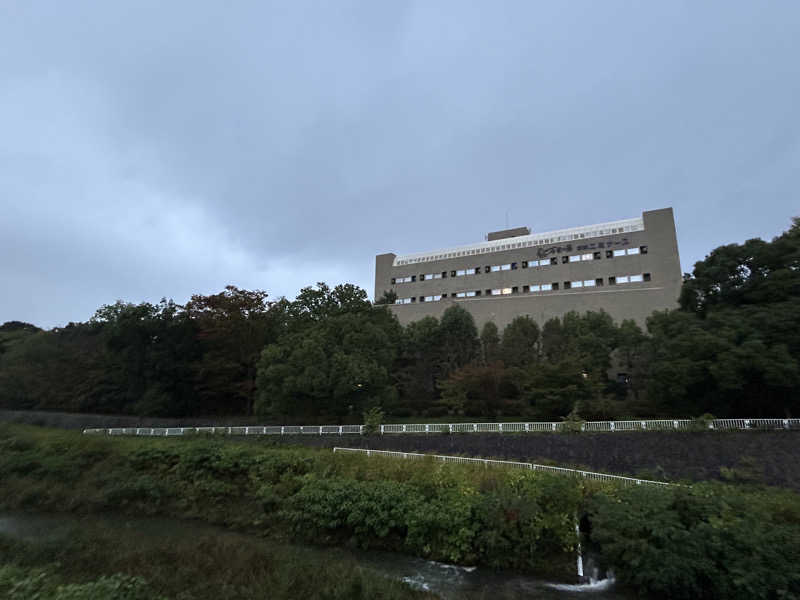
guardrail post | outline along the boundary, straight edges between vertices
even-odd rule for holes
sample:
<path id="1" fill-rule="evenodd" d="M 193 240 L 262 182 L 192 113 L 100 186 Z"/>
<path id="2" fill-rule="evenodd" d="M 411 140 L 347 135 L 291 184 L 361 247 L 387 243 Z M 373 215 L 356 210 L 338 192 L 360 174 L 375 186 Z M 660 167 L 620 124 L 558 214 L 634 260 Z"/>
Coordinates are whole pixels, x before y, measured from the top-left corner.
<path id="1" fill-rule="evenodd" d="M 429 424 L 426 424 L 425 427 L 425 433 L 428 434 L 430 429 L 430 428 Z"/>
<path id="2" fill-rule="evenodd" d="M 384 426 L 382 423 L 380 426 L 380 433 L 383 435 L 385 431 Z"/>
<path id="3" fill-rule="evenodd" d="M 402 432 L 405 433 L 406 433 L 407 429 L 406 428 L 406 424 L 403 424 L 402 427 Z"/>
<path id="4" fill-rule="evenodd" d="M 783 425 L 785 429 L 789 429 L 789 420 L 787 419 L 783 419 Z"/>
<path id="5" fill-rule="evenodd" d="M 529 423 L 526 422 L 524 425 L 525 425 L 525 431 L 528 432 L 530 431 L 529 427 Z"/>
<path id="6" fill-rule="evenodd" d="M 641 421 L 642 429 L 647 429 L 646 421 Z"/>
<path id="7" fill-rule="evenodd" d="M 472 427 L 473 432 L 477 432 L 477 425 L 478 424 L 474 423 L 473 422 Z"/>
<path id="8" fill-rule="evenodd" d="M 744 423 L 745 427 L 745 429 L 749 429 L 750 427 L 750 421 L 749 419 L 745 419 Z"/>
<path id="9" fill-rule="evenodd" d="M 283 435 L 284 435 L 285 431 L 285 427 L 283 426 L 281 426 L 280 429 L 280 434 Z"/>
<path id="10" fill-rule="evenodd" d="M 610 429 L 611 431 L 615 431 L 615 423 L 616 422 L 612 421 L 610 423 Z"/>
<path id="11" fill-rule="evenodd" d="M 678 428 L 678 422 L 677 420 L 673 420 L 673 424 L 675 429 L 677 430 Z"/>
<path id="12" fill-rule="evenodd" d="M 343 426 L 340 425 L 339 428 L 339 435 L 341 436 L 343 433 Z"/>
<path id="13" fill-rule="evenodd" d="M 501 423 L 499 423 L 499 432 L 502 433 L 503 433 L 503 424 Z"/>
<path id="14" fill-rule="evenodd" d="M 232 431 L 232 429 L 233 428 L 229 427 L 227 429 L 227 434 L 230 435 L 231 435 Z"/>

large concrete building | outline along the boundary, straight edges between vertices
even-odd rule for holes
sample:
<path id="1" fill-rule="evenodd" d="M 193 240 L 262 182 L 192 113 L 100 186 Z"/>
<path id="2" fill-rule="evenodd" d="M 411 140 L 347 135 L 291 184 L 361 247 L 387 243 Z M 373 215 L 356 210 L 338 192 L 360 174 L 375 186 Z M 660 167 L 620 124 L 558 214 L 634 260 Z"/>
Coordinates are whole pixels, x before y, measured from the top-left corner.
<path id="1" fill-rule="evenodd" d="M 455 302 L 470 311 L 479 327 L 492 320 L 501 331 L 517 315 L 528 315 L 540 324 L 571 311 L 605 310 L 617 321 L 632 319 L 641 324 L 655 310 L 676 308 L 682 279 L 672 208 L 642 212 L 641 217 L 541 233 L 531 233 L 527 227 L 489 233 L 485 242 L 428 252 L 400 255 L 389 253 L 376 256 L 375 298 L 379 300 L 388 291 L 395 292 L 398 300 L 390 307 L 404 325 L 429 315 L 440 317 L 446 308 Z"/>

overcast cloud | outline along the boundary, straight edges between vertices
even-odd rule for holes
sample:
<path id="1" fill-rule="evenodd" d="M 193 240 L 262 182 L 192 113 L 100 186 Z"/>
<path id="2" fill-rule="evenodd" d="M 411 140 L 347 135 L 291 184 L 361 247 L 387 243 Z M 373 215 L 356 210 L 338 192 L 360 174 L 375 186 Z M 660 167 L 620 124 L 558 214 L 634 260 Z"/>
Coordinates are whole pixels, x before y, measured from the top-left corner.
<path id="1" fill-rule="evenodd" d="M 533 2 L 396 1 L 330 2 L 40 2 L 5 0 L 0 13 L 0 321 L 23 320 L 50 327 L 88 319 L 99 305 L 121 299 L 138 302 L 217 292 L 227 284 L 289 296 L 317 281 L 356 283 L 372 292 L 375 254 L 414 252 L 479 241 L 490 230 L 523 224 L 542 231 L 636 216 L 646 209 L 674 206 L 684 272 L 718 244 L 780 234 L 800 211 L 800 2 L 783 2 Z"/>

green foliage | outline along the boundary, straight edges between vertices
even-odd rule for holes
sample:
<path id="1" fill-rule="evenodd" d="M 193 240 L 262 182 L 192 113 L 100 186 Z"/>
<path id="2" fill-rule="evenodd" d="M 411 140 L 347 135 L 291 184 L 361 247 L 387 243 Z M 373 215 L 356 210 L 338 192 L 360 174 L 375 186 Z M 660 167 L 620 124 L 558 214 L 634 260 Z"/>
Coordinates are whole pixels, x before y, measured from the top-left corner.
<path id="1" fill-rule="evenodd" d="M 497 361 L 500 357 L 500 338 L 497 326 L 491 321 L 487 321 L 484 325 L 481 330 L 480 338 L 482 357 L 484 363 L 491 363 Z"/>
<path id="2" fill-rule="evenodd" d="M 509 366 L 523 366 L 531 363 L 538 362 L 540 329 L 536 323 L 527 315 L 514 318 L 504 329 L 501 350 L 501 356 L 504 363 Z"/>
<path id="3" fill-rule="evenodd" d="M 763 599 L 800 597 L 800 574 L 796 567 L 800 552 L 800 502 L 795 494 L 745 491 L 720 484 L 699 484 L 691 487 L 676 486 L 665 489 L 637 486 L 623 490 L 612 496 L 601 494 L 595 497 L 591 508 L 592 542 L 598 548 L 606 565 L 612 565 L 618 578 L 644 594 L 680 599 Z"/>
<path id="4" fill-rule="evenodd" d="M 363 433 L 367 435 L 376 433 L 380 431 L 380 427 L 383 422 L 385 416 L 383 411 L 378 407 L 373 407 L 364 412 L 363 419 L 364 417 L 364 424 Z"/>

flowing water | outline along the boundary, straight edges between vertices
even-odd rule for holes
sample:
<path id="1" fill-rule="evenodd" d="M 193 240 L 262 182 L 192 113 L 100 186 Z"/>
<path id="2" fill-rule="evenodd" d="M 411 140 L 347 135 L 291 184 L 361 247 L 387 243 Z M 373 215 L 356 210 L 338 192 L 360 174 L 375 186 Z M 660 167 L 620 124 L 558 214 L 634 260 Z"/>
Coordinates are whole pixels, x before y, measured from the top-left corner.
<path id="1" fill-rule="evenodd" d="M 473 567 L 461 567 L 388 552 L 355 552 L 347 550 L 362 566 L 391 578 L 401 580 L 418 589 L 429 591 L 446 600 L 466 599 L 517 600 L 527 599 L 548 600 L 563 600 L 571 598 L 589 598 L 599 600 L 617 600 L 630 599 L 630 595 L 614 589 L 613 579 L 590 580 L 587 584 L 576 584 L 549 582 L 526 576 Z M 121 531 L 134 530 L 140 535 L 150 535 L 168 544 L 171 539 L 180 539 L 186 536 L 211 535 L 225 530 L 201 523 L 157 518 L 131 519 L 123 517 L 98 516 L 77 518 L 71 515 L 16 513 L 0 513 L 0 533 L 21 539 L 58 539 L 78 527 L 89 524 Z M 323 557 L 340 557 L 343 550 L 336 548 L 314 548 L 313 552 Z M 592 565 L 587 565 L 588 572 Z"/>

